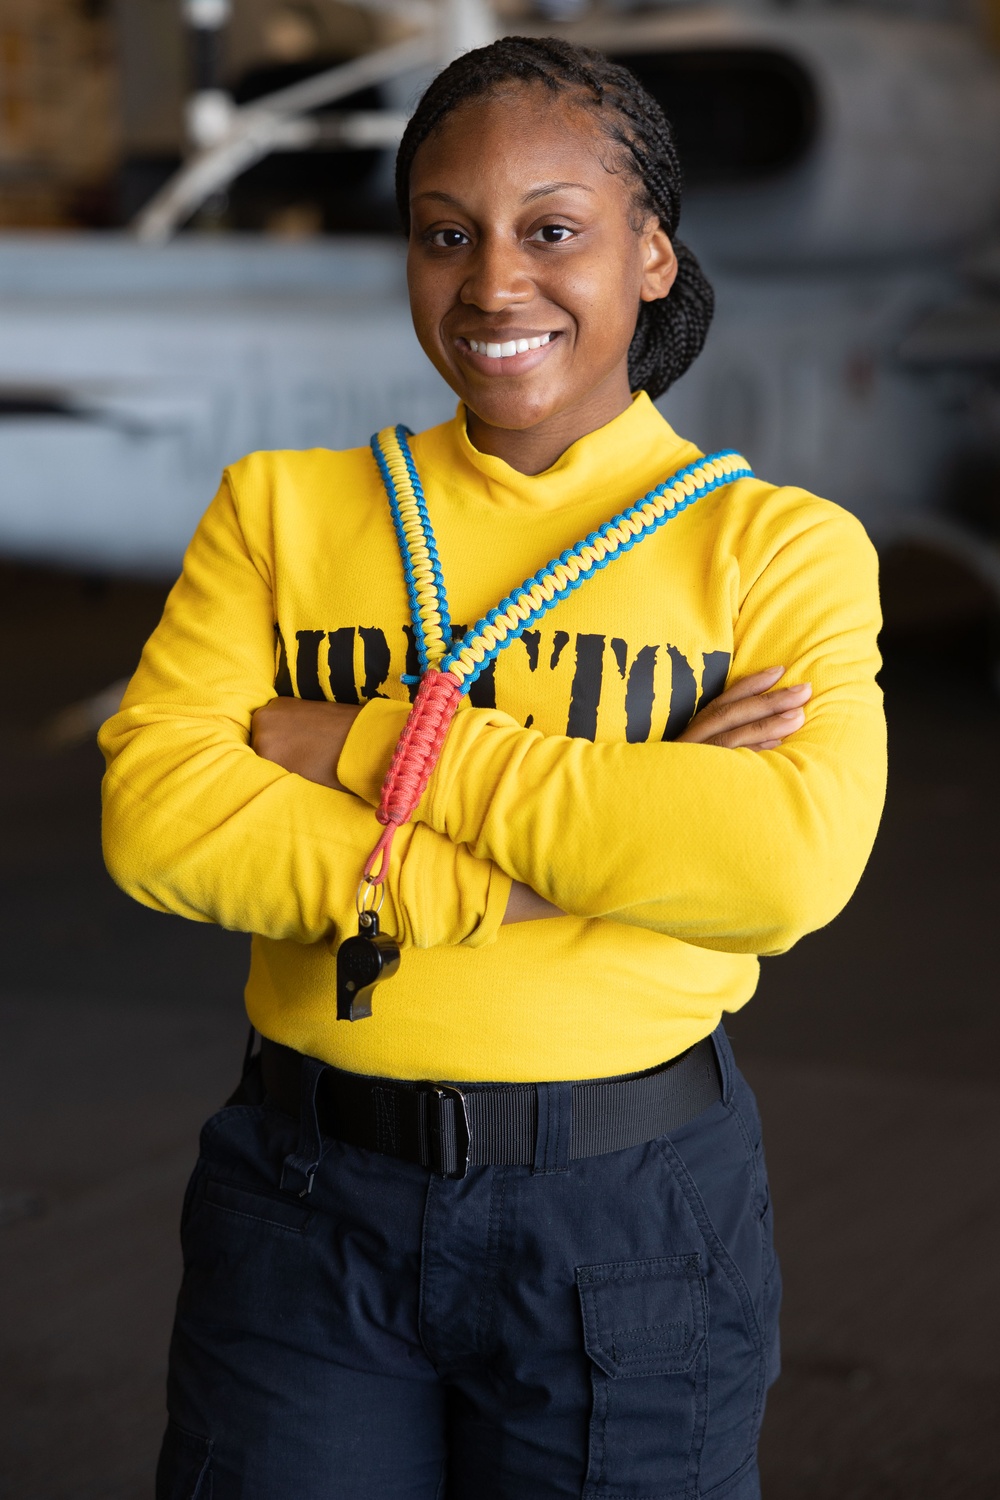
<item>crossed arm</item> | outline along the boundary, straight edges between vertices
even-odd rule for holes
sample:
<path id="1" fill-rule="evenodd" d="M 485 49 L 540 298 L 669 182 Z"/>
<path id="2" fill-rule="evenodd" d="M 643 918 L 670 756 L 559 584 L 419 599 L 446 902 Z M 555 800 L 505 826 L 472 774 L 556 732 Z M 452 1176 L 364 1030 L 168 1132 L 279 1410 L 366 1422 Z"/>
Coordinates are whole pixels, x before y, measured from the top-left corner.
<path id="1" fill-rule="evenodd" d="M 809 683 L 776 687 L 785 669 L 778 665 L 739 680 L 699 712 L 679 736 L 677 741 L 732 749 L 749 748 L 759 751 L 776 749 L 805 722 L 804 706 L 812 693 Z M 258 756 L 318 784 L 335 790 L 346 791 L 337 776 L 337 764 L 359 707 L 291 698 L 274 698 L 253 715 L 250 744 Z M 507 924 L 561 915 L 560 909 L 521 882 L 514 881 L 503 921 Z"/>
<path id="2" fill-rule="evenodd" d="M 580 920 L 607 918 L 702 947 L 737 953 L 779 952 L 836 915 L 854 888 L 874 839 L 884 788 L 885 758 L 875 639 L 878 622 L 874 553 L 855 522 L 810 497 L 790 491 L 740 532 L 741 568 L 729 567 L 736 671 L 778 658 L 813 686 L 779 687 L 780 668 L 745 676 L 691 722 L 678 743 L 591 743 L 523 728 L 502 712 L 478 708 L 456 716 L 422 805 L 398 837 L 386 894 L 386 931 L 415 949 L 490 943 L 499 925 L 563 911 Z M 269 551 L 243 534 L 268 519 L 266 487 L 243 518 L 227 480 L 195 535 L 179 579 L 118 713 L 100 731 L 108 766 L 104 787 L 104 848 L 109 869 L 122 888 L 148 906 L 275 940 L 311 944 L 351 929 L 360 868 L 373 840 L 379 786 L 407 710 L 405 703 L 375 700 L 360 711 L 338 705 L 274 697 L 274 592 Z"/>

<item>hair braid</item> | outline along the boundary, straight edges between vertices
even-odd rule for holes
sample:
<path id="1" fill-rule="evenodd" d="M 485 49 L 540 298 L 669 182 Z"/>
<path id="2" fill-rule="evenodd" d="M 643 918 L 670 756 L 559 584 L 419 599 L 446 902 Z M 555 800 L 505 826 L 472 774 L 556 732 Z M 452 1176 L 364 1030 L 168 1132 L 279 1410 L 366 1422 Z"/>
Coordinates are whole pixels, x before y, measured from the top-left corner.
<path id="1" fill-rule="evenodd" d="M 681 209 L 682 175 L 672 130 L 662 110 L 630 71 L 598 52 L 559 39 L 509 36 L 458 57 L 431 82 L 404 131 L 396 162 L 396 198 L 404 229 L 409 232 L 409 184 L 413 161 L 419 147 L 457 106 L 509 83 L 542 84 L 554 93 L 576 88 L 618 151 L 636 186 L 636 207 L 643 219 L 654 214 L 671 239 L 678 261 L 678 275 L 667 298 L 639 304 L 636 328 L 629 351 L 629 377 L 632 390 L 645 389 L 654 400 L 685 372 L 703 347 L 714 310 L 714 294 L 693 253 L 675 237 Z"/>

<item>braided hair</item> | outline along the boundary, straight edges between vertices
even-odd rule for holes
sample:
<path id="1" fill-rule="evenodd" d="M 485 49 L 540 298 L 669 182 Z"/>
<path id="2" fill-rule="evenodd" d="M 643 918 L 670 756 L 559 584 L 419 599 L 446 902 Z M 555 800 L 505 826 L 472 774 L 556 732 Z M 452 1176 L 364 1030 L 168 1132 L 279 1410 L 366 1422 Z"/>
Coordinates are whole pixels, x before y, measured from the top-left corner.
<path id="1" fill-rule="evenodd" d="M 714 310 L 714 291 L 690 250 L 675 238 L 681 203 L 681 170 L 671 128 L 660 107 L 629 70 L 595 50 L 576 46 L 562 39 L 509 36 L 458 57 L 434 79 L 422 97 L 404 132 L 396 160 L 396 199 L 404 230 L 410 232 L 409 191 L 411 168 L 418 148 L 457 106 L 513 82 L 542 84 L 554 93 L 575 89 L 580 93 L 633 179 L 638 226 L 654 215 L 670 238 L 679 264 L 676 279 L 667 298 L 641 303 L 628 357 L 630 389 L 645 389 L 653 400 L 684 374 L 703 347 Z"/>

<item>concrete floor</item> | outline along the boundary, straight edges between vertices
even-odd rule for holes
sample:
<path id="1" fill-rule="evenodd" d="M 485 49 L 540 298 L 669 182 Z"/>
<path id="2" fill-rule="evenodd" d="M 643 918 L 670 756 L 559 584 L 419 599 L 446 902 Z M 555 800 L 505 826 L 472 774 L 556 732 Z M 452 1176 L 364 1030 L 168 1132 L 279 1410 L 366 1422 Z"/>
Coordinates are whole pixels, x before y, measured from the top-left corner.
<path id="1" fill-rule="evenodd" d="M 785 1372 L 771 1396 L 762 1453 L 765 1500 L 989 1500 L 1000 1492 L 995 1422 L 1000 1406 L 1000 1313 L 996 1282 L 998 1139 L 996 928 L 1000 891 L 1000 706 L 990 694 L 979 623 L 890 643 L 886 679 L 894 759 L 885 828 L 858 895 L 843 918 L 766 967 L 759 996 L 730 1026 L 736 1049 L 762 1103 L 786 1283 Z M 0 1495 L 6 1500 L 145 1500 L 162 1423 L 166 1340 L 180 1266 L 174 1226 L 200 1123 L 233 1084 L 244 1039 L 240 997 L 246 940 L 143 911 L 118 893 L 102 871 L 98 843 L 100 761 L 90 744 L 56 755 L 40 751 L 37 731 L 47 715 L 127 672 L 160 607 L 156 588 L 86 582 L 0 568 L 0 638 L 5 643 L 6 693 L 0 705 L 0 953 Z"/>

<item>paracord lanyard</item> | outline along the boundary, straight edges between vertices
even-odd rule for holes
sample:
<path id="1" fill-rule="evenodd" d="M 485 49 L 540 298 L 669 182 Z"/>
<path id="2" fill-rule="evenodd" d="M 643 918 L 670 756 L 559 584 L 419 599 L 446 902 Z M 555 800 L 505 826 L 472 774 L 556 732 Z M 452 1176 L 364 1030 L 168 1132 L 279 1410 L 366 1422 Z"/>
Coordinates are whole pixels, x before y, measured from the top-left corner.
<path id="1" fill-rule="evenodd" d="M 385 828 L 366 863 L 359 891 L 359 911 L 365 907 L 366 888 L 381 886 L 386 879 L 394 831 L 408 821 L 419 802 L 438 759 L 449 726 L 462 697 L 502 649 L 515 640 L 589 578 L 707 494 L 740 479 L 753 477 L 752 469 L 737 451 L 718 451 L 679 470 L 624 511 L 537 571 L 453 643 L 445 584 L 421 482 L 408 443 L 409 430 L 399 424 L 373 435 L 371 445 L 387 494 L 402 559 L 420 668 L 419 688 L 387 771 L 376 816 Z"/>

